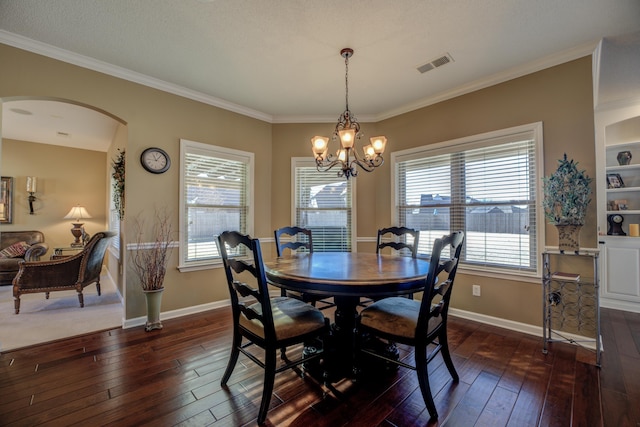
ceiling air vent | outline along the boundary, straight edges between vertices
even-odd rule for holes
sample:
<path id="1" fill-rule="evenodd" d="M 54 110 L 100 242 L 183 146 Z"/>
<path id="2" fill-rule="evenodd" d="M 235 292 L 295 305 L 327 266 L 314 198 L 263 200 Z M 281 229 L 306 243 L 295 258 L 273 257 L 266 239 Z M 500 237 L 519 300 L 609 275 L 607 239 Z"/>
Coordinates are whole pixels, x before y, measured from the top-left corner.
<path id="1" fill-rule="evenodd" d="M 446 53 L 441 56 L 421 66 L 417 67 L 417 70 L 421 73 L 425 73 L 429 71 L 447 64 L 454 61 L 450 54 Z"/>

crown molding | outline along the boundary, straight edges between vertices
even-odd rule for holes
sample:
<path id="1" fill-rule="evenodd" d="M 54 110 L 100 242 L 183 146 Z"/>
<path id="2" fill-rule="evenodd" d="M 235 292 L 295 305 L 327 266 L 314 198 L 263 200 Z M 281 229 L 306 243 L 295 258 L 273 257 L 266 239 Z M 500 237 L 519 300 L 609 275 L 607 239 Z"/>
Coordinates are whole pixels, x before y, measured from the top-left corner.
<path id="1" fill-rule="evenodd" d="M 272 123 L 277 124 L 300 123 L 337 123 L 337 115 L 327 116 L 299 116 L 281 115 L 279 116 L 273 116 Z M 377 116 L 371 115 L 358 115 L 357 118 L 359 123 L 374 123 L 378 121 Z"/>
<path id="2" fill-rule="evenodd" d="M 271 115 L 236 104 L 177 85 L 98 60 L 9 32 L 0 29 L 0 43 L 58 60 L 115 77 L 119 78 L 186 98 L 260 120 L 271 123 L 273 118 Z"/>

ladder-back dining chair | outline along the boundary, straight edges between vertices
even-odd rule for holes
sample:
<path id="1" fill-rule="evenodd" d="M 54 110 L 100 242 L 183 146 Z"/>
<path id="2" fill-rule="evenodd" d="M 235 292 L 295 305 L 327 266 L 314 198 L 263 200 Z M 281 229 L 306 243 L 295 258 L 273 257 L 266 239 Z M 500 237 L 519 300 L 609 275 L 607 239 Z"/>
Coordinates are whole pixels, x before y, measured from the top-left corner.
<path id="1" fill-rule="evenodd" d="M 453 381 L 457 382 L 459 378 L 450 355 L 447 334 L 447 318 L 452 289 L 464 240 L 464 232 L 458 231 L 434 241 L 429 270 L 425 283 L 422 302 L 400 297 L 391 297 L 380 300 L 363 309 L 357 321 L 358 333 L 381 338 L 393 343 L 401 343 L 415 347 L 415 364 L 411 365 L 391 358 L 378 352 L 359 345 L 359 357 L 366 355 L 376 357 L 400 366 L 416 370 L 421 392 L 430 416 L 436 420 L 438 416 L 431 392 L 427 365 L 440 351 Z M 448 247 L 448 257 L 442 256 L 442 250 Z M 438 278 L 441 273 L 446 276 L 440 283 Z M 429 345 L 435 346 L 429 351 Z"/>
<path id="2" fill-rule="evenodd" d="M 313 254 L 313 239 L 311 230 L 302 227 L 294 226 L 287 226 L 275 230 L 274 233 L 277 255 L 279 257 L 283 256 L 285 250 L 296 251 L 305 251 Z M 336 306 L 331 300 L 324 296 L 292 291 L 281 288 L 281 296 L 286 296 L 298 299 L 310 303 L 315 306 L 318 302 L 318 308 L 325 309 Z"/>
<path id="3" fill-rule="evenodd" d="M 318 350 L 315 354 L 305 356 L 292 361 L 285 358 L 277 367 L 277 350 L 315 339 L 320 339 L 329 332 L 329 322 L 319 310 L 311 305 L 297 299 L 285 297 L 270 298 L 260 246 L 259 240 L 233 231 L 226 231 L 218 236 L 218 243 L 224 266 L 231 302 L 233 321 L 233 342 L 227 367 L 221 379 L 221 385 L 225 387 L 236 365 L 240 352 L 265 370 L 263 394 L 257 419 L 259 425 L 266 420 L 274 384 L 276 373 L 289 369 L 322 356 L 322 350 Z M 252 344 L 264 350 L 264 358 L 247 349 Z"/>
<path id="4" fill-rule="evenodd" d="M 376 253 L 380 253 L 381 249 L 388 247 L 400 252 L 402 254 L 409 252 L 413 258 L 417 258 L 419 237 L 419 231 L 411 228 L 401 226 L 396 228 L 396 226 L 378 229 L 377 240 Z M 385 240 L 390 234 L 393 240 Z"/>
<path id="5" fill-rule="evenodd" d="M 402 226 L 394 226 L 385 228 L 378 230 L 377 235 L 376 254 L 380 254 L 382 250 L 388 247 L 398 251 L 399 255 L 403 255 L 410 254 L 412 258 L 416 258 L 418 253 L 419 231 L 414 229 Z M 376 299 L 370 298 L 364 298 L 359 305 L 365 307 L 372 303 Z M 413 299 L 413 293 L 405 295 L 406 298 Z"/>

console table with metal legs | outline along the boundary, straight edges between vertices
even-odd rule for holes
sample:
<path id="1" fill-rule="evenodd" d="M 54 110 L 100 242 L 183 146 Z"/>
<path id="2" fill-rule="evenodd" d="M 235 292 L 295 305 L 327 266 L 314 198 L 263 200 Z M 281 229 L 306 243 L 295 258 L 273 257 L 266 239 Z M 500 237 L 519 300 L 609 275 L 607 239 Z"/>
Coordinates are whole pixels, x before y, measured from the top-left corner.
<path id="1" fill-rule="evenodd" d="M 594 347 L 596 355 L 596 366 L 600 367 L 602 350 L 600 322 L 599 287 L 599 250 L 581 250 L 577 253 L 571 252 L 562 252 L 555 250 L 546 250 L 542 253 L 543 271 L 542 281 L 543 289 L 543 353 L 548 354 L 548 344 L 552 342 L 566 342 L 586 347 Z M 588 269 L 585 267 L 576 269 L 575 265 L 581 263 L 585 265 L 590 264 Z"/>

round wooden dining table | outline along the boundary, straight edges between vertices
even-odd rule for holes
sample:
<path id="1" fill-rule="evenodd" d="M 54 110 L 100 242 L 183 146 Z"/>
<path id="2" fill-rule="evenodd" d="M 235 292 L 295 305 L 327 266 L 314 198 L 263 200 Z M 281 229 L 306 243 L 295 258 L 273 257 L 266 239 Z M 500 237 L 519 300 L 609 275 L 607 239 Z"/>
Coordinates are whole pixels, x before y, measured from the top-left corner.
<path id="1" fill-rule="evenodd" d="M 358 304 L 361 297 L 376 298 L 409 294 L 423 290 L 424 284 L 429 268 L 429 261 L 415 258 L 371 253 L 343 252 L 316 252 L 312 253 L 296 253 L 265 262 L 266 277 L 270 284 L 289 290 L 334 297 L 336 308 L 334 319 L 332 338 L 337 355 L 343 366 L 351 369 L 355 366 L 353 352 L 355 340 L 355 328 Z"/>

